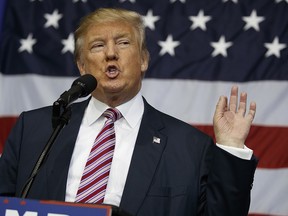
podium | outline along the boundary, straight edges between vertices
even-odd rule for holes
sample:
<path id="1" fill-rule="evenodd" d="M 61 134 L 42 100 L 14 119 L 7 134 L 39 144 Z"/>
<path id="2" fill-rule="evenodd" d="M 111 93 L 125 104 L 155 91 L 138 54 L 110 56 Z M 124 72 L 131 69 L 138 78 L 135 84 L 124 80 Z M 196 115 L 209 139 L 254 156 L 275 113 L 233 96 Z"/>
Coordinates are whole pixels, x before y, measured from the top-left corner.
<path id="1" fill-rule="evenodd" d="M 97 204 L 72 203 L 68 202 L 37 200 L 24 199 L 8 197 L 0 197 L 0 215 L 3 216 L 91 216 L 89 215 L 96 216 L 129 216 L 128 214 L 122 211 L 117 207 L 105 204 L 101 205 Z"/>

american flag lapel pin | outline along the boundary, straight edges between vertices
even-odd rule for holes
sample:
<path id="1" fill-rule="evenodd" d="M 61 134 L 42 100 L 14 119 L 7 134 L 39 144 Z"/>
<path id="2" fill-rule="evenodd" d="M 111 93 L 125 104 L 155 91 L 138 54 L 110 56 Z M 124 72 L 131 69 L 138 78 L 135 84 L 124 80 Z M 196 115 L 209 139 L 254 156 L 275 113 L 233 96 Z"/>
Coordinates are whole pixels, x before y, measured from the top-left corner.
<path id="1" fill-rule="evenodd" d="M 153 143 L 161 144 L 160 143 L 161 139 L 159 137 L 155 137 L 154 135 L 153 139 Z"/>

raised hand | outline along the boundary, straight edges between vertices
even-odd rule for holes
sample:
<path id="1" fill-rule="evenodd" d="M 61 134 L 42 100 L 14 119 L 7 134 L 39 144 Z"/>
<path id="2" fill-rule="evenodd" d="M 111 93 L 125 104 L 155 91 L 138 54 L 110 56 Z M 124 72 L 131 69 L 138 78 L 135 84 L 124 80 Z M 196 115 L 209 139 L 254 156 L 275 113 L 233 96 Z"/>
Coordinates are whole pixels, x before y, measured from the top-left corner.
<path id="1" fill-rule="evenodd" d="M 243 148 L 246 139 L 250 130 L 251 125 L 255 116 L 256 110 L 256 102 L 250 102 L 249 112 L 246 114 L 247 93 L 243 92 L 240 95 L 239 107 L 238 104 L 238 87 L 234 85 L 231 89 L 231 93 L 228 105 L 227 97 L 223 96 L 220 97 L 218 102 L 216 108 L 214 115 L 213 120 L 214 131 L 217 143 L 220 144 L 234 147 Z"/>

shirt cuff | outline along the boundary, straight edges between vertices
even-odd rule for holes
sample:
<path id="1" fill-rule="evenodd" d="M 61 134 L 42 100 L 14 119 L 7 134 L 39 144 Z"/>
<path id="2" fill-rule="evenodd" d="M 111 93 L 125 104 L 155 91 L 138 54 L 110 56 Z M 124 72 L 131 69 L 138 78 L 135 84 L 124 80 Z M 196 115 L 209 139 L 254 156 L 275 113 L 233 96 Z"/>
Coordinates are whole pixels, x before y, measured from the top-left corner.
<path id="1" fill-rule="evenodd" d="M 216 143 L 217 146 L 222 149 L 237 157 L 245 160 L 249 160 L 251 159 L 253 154 L 253 150 L 250 149 L 244 145 L 244 148 L 243 149 L 229 146 L 227 146 Z"/>

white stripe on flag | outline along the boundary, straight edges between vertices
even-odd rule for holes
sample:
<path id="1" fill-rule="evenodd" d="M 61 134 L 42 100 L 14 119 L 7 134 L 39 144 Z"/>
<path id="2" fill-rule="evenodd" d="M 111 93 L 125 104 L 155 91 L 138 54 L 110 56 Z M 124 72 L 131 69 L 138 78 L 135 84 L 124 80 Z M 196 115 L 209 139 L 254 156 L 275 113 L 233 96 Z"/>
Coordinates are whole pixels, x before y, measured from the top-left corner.
<path id="1" fill-rule="evenodd" d="M 23 111 L 25 111 L 45 106 L 52 105 L 54 101 L 56 101 L 62 93 L 70 88 L 72 83 L 76 78 L 70 77 L 59 77 L 43 76 L 31 74 L 27 75 L 4 75 L 0 73 L 0 116 L 8 116 L 19 115 Z"/>
<path id="2" fill-rule="evenodd" d="M 229 95 L 232 84 L 238 84 L 240 91 L 248 91 L 248 102 L 252 101 L 256 101 L 257 105 L 257 112 L 254 124 L 273 126 L 288 126 L 288 116 L 287 114 L 288 100 L 287 94 L 288 90 L 288 81 L 268 81 L 241 83 L 219 82 L 209 82 L 190 80 L 172 80 L 150 79 L 144 79 L 142 91 L 148 102 L 160 110 L 189 123 L 202 124 L 212 124 L 212 118 L 217 101 L 220 95 Z M 69 89 L 72 83 L 77 78 L 69 77 L 54 77 L 34 75 L 21 75 L 5 76 L 0 74 L 0 84 L 1 88 L 0 95 L 0 116 L 9 116 L 18 115 L 23 111 L 29 110 L 45 106 L 52 105 L 64 91 Z"/>
<path id="3" fill-rule="evenodd" d="M 250 213 L 264 214 L 267 215 L 267 214 L 275 216 L 288 216 L 288 168 L 282 169 L 261 169 L 256 170 L 253 189 L 252 189 Z M 274 186 L 277 185 L 277 187 Z"/>
<path id="4" fill-rule="evenodd" d="M 254 124 L 278 126 L 288 126 L 288 114 L 287 116 L 288 99 L 287 95 L 288 89 L 288 81 L 265 81 L 241 83 L 221 82 L 208 82 L 192 80 L 172 80 L 146 79 L 143 86 L 142 93 L 151 104 L 162 111 L 189 123 L 202 124 L 212 124 L 212 119 L 217 101 L 220 95 L 224 95 L 229 96 L 232 85 L 237 84 L 240 92 L 245 91 L 248 93 L 248 102 L 252 101 L 256 101 L 257 105 L 257 112 Z"/>

